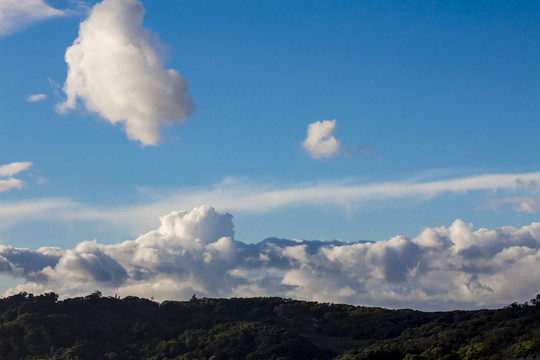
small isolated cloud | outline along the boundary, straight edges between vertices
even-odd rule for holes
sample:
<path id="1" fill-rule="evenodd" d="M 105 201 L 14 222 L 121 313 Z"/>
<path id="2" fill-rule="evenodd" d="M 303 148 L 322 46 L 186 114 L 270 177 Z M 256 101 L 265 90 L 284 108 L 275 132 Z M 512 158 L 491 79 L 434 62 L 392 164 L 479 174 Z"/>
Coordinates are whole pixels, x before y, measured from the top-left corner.
<path id="1" fill-rule="evenodd" d="M 362 145 L 357 145 L 355 148 L 357 154 L 361 156 L 367 156 L 372 154 L 372 145 L 370 144 L 360 144 Z"/>
<path id="2" fill-rule="evenodd" d="M 343 155 L 347 157 L 356 156 L 364 157 L 371 156 L 373 153 L 371 144 L 361 144 L 353 147 L 340 145 L 340 147 L 339 152 Z"/>
<path id="3" fill-rule="evenodd" d="M 48 183 L 48 179 L 41 177 L 40 176 L 37 180 L 37 184 L 39 185 L 43 185 Z"/>
<path id="4" fill-rule="evenodd" d="M 62 16 L 66 15 L 66 12 L 52 7 L 46 4 L 44 0 L 0 0 L 0 37 L 17 31 L 31 24 L 48 18 Z"/>
<path id="5" fill-rule="evenodd" d="M 0 177 L 12 176 L 17 174 L 23 171 L 28 169 L 32 164 L 31 162 L 15 162 L 8 164 L 4 165 L 0 165 Z"/>
<path id="6" fill-rule="evenodd" d="M 29 102 L 38 102 L 46 99 L 47 97 L 47 95 L 45 94 L 33 94 L 35 95 L 30 95 L 25 99 Z"/>
<path id="7" fill-rule="evenodd" d="M 4 165 L 0 165 L 0 192 L 8 191 L 14 189 L 19 189 L 24 186 L 24 182 L 20 180 L 13 177 L 19 173 L 28 169 L 32 164 L 31 162 L 14 162 L 9 164 Z"/>
<path id="8" fill-rule="evenodd" d="M 6 293 L 55 291 L 64 296 L 80 296 L 99 289 L 106 294 L 134 295 L 159 299 L 188 299 L 192 294 L 213 297 L 252 296 L 277 296 L 356 304 L 431 309 L 476 308 L 483 306 L 498 306 L 521 299 L 528 299 L 540 290 L 540 278 L 537 274 L 540 261 L 540 222 L 519 228 L 505 227 L 493 230 L 481 229 L 474 231 L 471 225 L 457 219 L 450 227 L 425 228 L 415 239 L 399 236 L 377 242 L 308 241 L 270 238 L 257 243 L 246 243 L 234 240 L 234 227 L 231 216 L 204 205 L 189 211 L 175 211 L 161 217 L 159 227 L 134 239 L 107 245 L 95 241 L 83 241 L 72 249 L 45 247 L 35 250 L 0 246 L 0 273 L 10 275 L 24 283 Z"/>
<path id="9" fill-rule="evenodd" d="M 160 140 L 159 128 L 184 121 L 192 113 L 194 106 L 188 91 L 187 81 L 175 70 L 163 68 L 163 61 L 159 58 L 157 48 L 163 47 L 158 42 L 157 37 L 142 27 L 144 8 L 138 0 L 105 0 L 94 6 L 88 18 L 80 24 L 79 36 L 67 50 L 65 55 L 68 71 L 64 87 L 68 99 L 57 107 L 62 112 L 76 107 L 77 99 L 82 100 L 87 110 L 98 114 L 113 124 L 124 123 L 127 135 L 130 139 L 139 141 L 144 145 L 156 145 Z"/>
<path id="10" fill-rule="evenodd" d="M 308 125 L 306 138 L 302 144 L 302 147 L 306 149 L 311 157 L 317 160 L 337 155 L 339 153 L 340 145 L 339 141 L 332 135 L 336 126 L 336 120 L 331 120 L 317 121 Z"/>
<path id="11" fill-rule="evenodd" d="M 18 179 L 13 178 L 5 179 L 0 178 L 0 192 L 4 192 L 9 191 L 13 189 L 19 189 L 23 187 L 24 186 L 24 182 Z"/>

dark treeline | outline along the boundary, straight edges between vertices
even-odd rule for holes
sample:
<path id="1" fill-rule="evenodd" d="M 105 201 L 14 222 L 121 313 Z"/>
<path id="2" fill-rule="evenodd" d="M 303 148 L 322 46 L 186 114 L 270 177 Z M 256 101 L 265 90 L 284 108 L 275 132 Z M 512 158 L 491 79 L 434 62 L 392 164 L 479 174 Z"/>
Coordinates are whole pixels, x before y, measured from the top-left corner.
<path id="1" fill-rule="evenodd" d="M 384 359 L 431 360 L 450 359 L 468 360 L 534 358 L 540 348 L 540 294 L 529 303 L 521 304 L 514 303 L 502 309 L 469 311 L 425 312 L 410 310 L 391 310 L 380 308 L 300 301 L 271 297 L 219 299 L 204 298 L 181 302 L 167 301 L 160 303 L 137 297 L 106 297 L 97 291 L 91 295 L 58 301 L 58 294 L 48 293 L 37 296 L 24 293 L 0 299 L 0 359 L 289 359 Z"/>

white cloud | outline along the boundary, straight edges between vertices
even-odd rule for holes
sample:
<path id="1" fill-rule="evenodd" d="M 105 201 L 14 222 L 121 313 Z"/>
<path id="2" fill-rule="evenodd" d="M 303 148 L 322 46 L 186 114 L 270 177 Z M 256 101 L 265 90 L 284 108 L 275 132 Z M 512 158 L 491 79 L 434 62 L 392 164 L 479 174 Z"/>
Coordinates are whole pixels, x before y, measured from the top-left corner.
<path id="1" fill-rule="evenodd" d="M 33 94 L 35 95 L 30 95 L 25 99 L 29 102 L 38 102 L 46 99 L 47 97 L 47 95 L 45 94 Z"/>
<path id="2" fill-rule="evenodd" d="M 333 120 L 317 121 L 308 125 L 307 132 L 307 136 L 302 145 L 308 152 L 311 157 L 315 159 L 329 158 L 330 157 L 339 154 L 340 145 L 339 141 L 331 134 L 335 131 L 336 121 L 335 119 Z"/>
<path id="3" fill-rule="evenodd" d="M 8 177 L 13 176 L 23 171 L 28 169 L 32 164 L 31 162 L 15 162 L 8 164 L 4 165 L 0 165 L 0 177 Z"/>
<path id="4" fill-rule="evenodd" d="M 68 99 L 57 107 L 61 111 L 76 108 L 77 98 L 83 101 L 88 111 L 95 112 L 113 124 L 124 123 L 128 138 L 138 140 L 144 145 L 156 145 L 160 140 L 159 128 L 181 122 L 190 115 L 194 107 L 188 91 L 187 81 L 174 69 L 163 69 L 163 61 L 159 58 L 156 48 L 163 46 L 158 43 L 157 37 L 142 27 L 144 8 L 138 0 L 105 0 L 94 6 L 88 18 L 80 24 L 79 35 L 71 47 L 67 49 L 65 56 L 68 69 L 64 90 Z"/>
<path id="5" fill-rule="evenodd" d="M 139 202 L 135 204 L 118 207 L 95 207 L 67 199 L 52 198 L 21 202 L 0 202 L 0 228 L 5 228 L 15 224 L 31 220 L 71 221 L 76 220 L 105 222 L 128 230 L 132 233 L 139 233 L 152 227 L 156 218 L 179 207 L 191 208 L 205 202 L 224 210 L 244 213 L 270 211 L 289 206 L 312 206 L 323 207 L 334 206 L 346 209 L 364 206 L 377 202 L 389 202 L 406 199 L 418 201 L 429 201 L 438 196 L 451 193 L 459 195 L 474 191 L 488 191 L 492 192 L 513 191 L 521 189 L 515 180 L 530 181 L 540 181 L 540 173 L 524 173 L 522 174 L 491 174 L 452 178 L 442 180 L 422 181 L 418 179 L 376 183 L 361 183 L 349 181 L 306 183 L 284 186 L 257 184 L 229 179 L 220 184 L 208 187 L 181 189 L 154 192 L 152 202 Z"/>
<path id="6" fill-rule="evenodd" d="M 67 15 L 64 11 L 56 9 L 46 4 L 44 0 L 0 0 L 0 36 L 3 36 L 19 30 L 31 24 L 48 18 Z"/>
<path id="7" fill-rule="evenodd" d="M 8 191 L 14 189 L 19 189 L 24 186 L 24 182 L 19 179 L 12 177 L 19 173 L 28 169 L 32 164 L 31 162 L 13 162 L 13 163 L 2 165 L 0 165 L 0 192 Z"/>
<path id="8" fill-rule="evenodd" d="M 524 212 L 528 213 L 533 214 L 540 208 L 540 198 L 536 197 L 518 196 L 513 197 L 507 197 L 500 199 L 495 200 L 490 203 L 487 207 L 492 209 L 496 209 L 506 204 L 512 204 L 515 212 Z"/>
<path id="9" fill-rule="evenodd" d="M 0 203 L 0 228 L 4 228 L 27 221 L 40 220 L 44 220 L 57 221 L 61 222 L 70 219 L 74 219 L 68 214 L 81 214 L 80 217 L 84 212 L 84 205 L 71 201 L 60 199 L 37 199 L 39 200 L 26 201 L 11 203 Z"/>
<path id="10" fill-rule="evenodd" d="M 24 283 L 6 292 L 28 291 L 32 292 L 55 291 L 64 296 L 86 295 L 98 288 L 106 294 L 153 296 L 157 299 L 187 299 L 193 294 L 216 297 L 268 295 L 357 304 L 426 309 L 441 309 L 491 307 L 529 299 L 540 290 L 540 277 L 536 274 L 540 261 L 540 222 L 519 228 L 505 227 L 493 230 L 481 229 L 474 231 L 471 225 L 457 219 L 450 227 L 427 228 L 414 239 L 399 236 L 375 243 L 357 243 L 272 239 L 252 244 L 235 241 L 231 215 L 220 213 L 208 206 L 199 206 L 190 211 L 176 211 L 160 218 L 161 226 L 132 240 L 104 246 L 95 240 L 81 242 L 74 249 L 42 248 L 34 251 L 0 245 L 0 273 L 10 275 Z"/>
<path id="11" fill-rule="evenodd" d="M 3 192 L 8 191 L 14 189 L 19 189 L 23 187 L 24 186 L 24 182 L 18 179 L 12 178 L 6 180 L 0 179 L 0 192 Z"/>

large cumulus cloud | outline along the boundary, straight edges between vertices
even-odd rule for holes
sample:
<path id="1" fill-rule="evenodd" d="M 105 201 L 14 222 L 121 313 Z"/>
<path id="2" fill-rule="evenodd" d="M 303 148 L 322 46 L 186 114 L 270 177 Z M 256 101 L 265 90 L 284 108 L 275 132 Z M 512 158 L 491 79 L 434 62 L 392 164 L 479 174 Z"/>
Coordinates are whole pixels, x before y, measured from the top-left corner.
<path id="1" fill-rule="evenodd" d="M 472 308 L 498 306 L 530 298 L 540 290 L 540 277 L 536 274 L 540 261 L 540 222 L 519 228 L 507 227 L 493 230 L 483 229 L 473 230 L 471 225 L 457 219 L 450 227 L 427 228 L 414 239 L 398 236 L 385 241 L 348 243 L 340 241 L 312 241 L 270 238 L 258 243 L 248 244 L 234 240 L 234 228 L 231 215 L 220 213 L 208 206 L 201 206 L 189 211 L 176 211 L 162 217 L 160 227 L 135 239 L 108 245 L 101 244 L 94 240 L 80 243 L 74 249 L 42 248 L 35 250 L 0 247 L 0 272 L 26 281 L 7 293 L 23 291 L 39 292 L 55 291 L 64 296 L 84 295 L 98 289 L 106 294 L 135 295 L 163 299 L 186 299 L 193 295 L 215 297 L 273 295 L 323 301 L 428 309 Z"/>
<path id="2" fill-rule="evenodd" d="M 65 59 L 68 65 L 68 72 L 64 87 L 67 99 L 64 103 L 59 105 L 59 110 L 63 111 L 76 107 L 77 99 L 82 100 L 89 111 L 95 112 L 112 123 L 124 123 L 127 134 L 130 139 L 139 141 L 144 145 L 156 145 L 160 140 L 159 127 L 181 122 L 192 113 L 193 106 L 186 81 L 175 69 L 163 69 L 163 62 L 158 55 L 159 44 L 155 35 L 151 35 L 142 25 L 144 10 L 142 4 L 137 0 L 105 0 L 94 6 L 88 18 L 80 24 L 79 35 L 71 47 L 66 50 Z"/>

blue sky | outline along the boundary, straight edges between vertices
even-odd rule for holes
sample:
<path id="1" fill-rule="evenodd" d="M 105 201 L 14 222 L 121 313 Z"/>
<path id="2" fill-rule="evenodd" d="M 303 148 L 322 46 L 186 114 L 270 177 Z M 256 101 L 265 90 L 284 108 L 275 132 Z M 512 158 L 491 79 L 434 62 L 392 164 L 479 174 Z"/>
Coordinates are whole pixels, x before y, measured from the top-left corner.
<path id="1" fill-rule="evenodd" d="M 0 9 L 12 9 L 0 17 L 0 165 L 31 162 L 0 180 L 17 179 L 20 183 L 5 186 L 0 193 L 0 244 L 33 250 L 47 245 L 70 249 L 82 241 L 95 239 L 102 244 L 115 244 L 159 227 L 159 216 L 205 204 L 234 215 L 235 240 L 252 245 L 268 237 L 312 240 L 377 241 L 403 235 L 413 239 L 425 228 L 450 227 L 457 218 L 478 228 L 523 227 L 535 222 L 540 207 L 538 158 L 540 54 L 540 4 L 535 1 L 399 1 L 163 1 L 107 0 L 112 4 L 144 6 L 143 30 L 128 18 L 159 63 L 148 77 L 173 69 L 181 76 L 175 86 L 189 85 L 189 92 L 175 91 L 170 99 L 158 90 L 161 79 L 141 88 L 138 97 L 119 92 L 104 96 L 104 81 L 114 89 L 148 79 L 135 70 L 127 77 L 100 77 L 79 63 L 70 67 L 84 69 L 87 79 L 98 79 L 94 88 L 73 82 L 73 108 L 58 110 L 70 95 L 64 86 L 69 69 L 63 56 L 80 35 L 82 54 L 100 54 L 101 70 L 127 73 L 138 66 L 130 57 L 117 57 L 106 45 L 116 28 L 100 25 L 105 35 L 79 34 L 79 26 L 95 9 L 96 1 L 24 1 L 0 0 Z M 155 96 L 151 119 L 132 120 L 149 128 L 126 134 L 125 117 L 139 118 L 135 108 L 145 96 Z M 307 147 L 308 125 L 313 124 L 313 148 Z M 101 105 L 91 107 L 87 95 Z M 126 104 L 114 108 L 109 99 Z M 324 123 L 328 132 L 319 136 Z M 195 110 L 186 110 L 191 100 Z M 161 125 L 172 118 L 172 126 Z"/>

